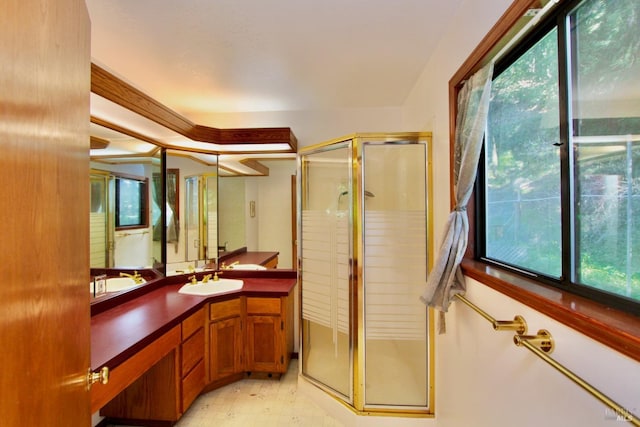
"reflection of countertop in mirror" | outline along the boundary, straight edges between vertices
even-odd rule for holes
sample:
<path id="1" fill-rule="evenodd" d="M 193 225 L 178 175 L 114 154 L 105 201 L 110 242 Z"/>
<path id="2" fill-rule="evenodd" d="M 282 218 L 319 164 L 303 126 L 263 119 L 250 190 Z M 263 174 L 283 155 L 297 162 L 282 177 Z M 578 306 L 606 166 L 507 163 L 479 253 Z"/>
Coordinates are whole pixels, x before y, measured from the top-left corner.
<path id="1" fill-rule="evenodd" d="M 228 252 L 220 252 L 219 255 L 218 261 L 220 265 L 224 262 L 227 266 L 233 263 L 244 264 L 251 264 L 262 265 L 268 268 L 275 268 L 277 265 L 277 258 L 280 252 L 258 251 L 246 251 L 246 247 L 239 250 Z"/>
<path id="2" fill-rule="evenodd" d="M 112 308 L 92 316 L 91 321 L 91 365 L 95 371 L 104 365 L 112 369 L 181 322 L 185 318 L 192 314 L 207 303 L 244 295 L 273 297 L 286 296 L 291 292 L 296 283 L 295 273 L 287 275 L 281 274 L 271 277 L 253 277 L 245 272 L 246 276 L 233 275 L 244 279 L 243 289 L 209 297 L 185 295 L 177 293 L 184 281 L 181 276 L 164 279 L 171 283 L 120 304 Z"/>

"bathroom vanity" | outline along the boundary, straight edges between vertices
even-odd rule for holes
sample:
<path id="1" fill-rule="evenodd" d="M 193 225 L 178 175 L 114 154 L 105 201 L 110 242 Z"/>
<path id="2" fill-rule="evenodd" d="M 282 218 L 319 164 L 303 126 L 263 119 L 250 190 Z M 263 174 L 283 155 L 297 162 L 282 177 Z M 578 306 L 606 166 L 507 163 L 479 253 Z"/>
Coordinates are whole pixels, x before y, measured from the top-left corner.
<path id="1" fill-rule="evenodd" d="M 91 391 L 91 410 L 109 418 L 112 423 L 172 426 L 184 413 L 199 394 L 241 379 L 248 375 L 274 376 L 286 372 L 293 350 L 293 289 L 296 283 L 295 271 L 277 271 L 264 272 L 226 272 L 244 281 L 242 289 L 210 296 L 181 295 L 177 291 L 185 284 L 186 276 L 165 277 L 148 291 L 93 315 L 91 325 L 92 355 L 92 368 L 95 372 L 105 365 L 111 370 L 108 384 L 94 386 Z"/>
<path id="2" fill-rule="evenodd" d="M 243 247 L 233 251 L 219 253 L 218 262 L 221 266 L 224 262 L 227 266 L 235 263 L 261 265 L 268 269 L 277 269 L 279 252 L 271 251 L 247 251 L 247 247 Z"/>

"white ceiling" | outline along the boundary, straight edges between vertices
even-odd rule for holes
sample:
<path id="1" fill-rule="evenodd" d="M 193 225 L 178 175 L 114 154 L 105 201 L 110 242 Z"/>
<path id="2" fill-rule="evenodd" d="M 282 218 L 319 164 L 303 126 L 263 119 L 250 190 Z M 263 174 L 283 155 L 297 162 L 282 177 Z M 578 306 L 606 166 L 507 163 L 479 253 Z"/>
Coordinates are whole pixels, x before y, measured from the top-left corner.
<path id="1" fill-rule="evenodd" d="M 201 117 L 209 113 L 230 113 L 264 111 L 286 111 L 401 106 L 413 87 L 441 34 L 453 24 L 452 18 L 463 0 L 86 0 L 92 24 L 92 53 L 93 61 L 185 117 Z"/>

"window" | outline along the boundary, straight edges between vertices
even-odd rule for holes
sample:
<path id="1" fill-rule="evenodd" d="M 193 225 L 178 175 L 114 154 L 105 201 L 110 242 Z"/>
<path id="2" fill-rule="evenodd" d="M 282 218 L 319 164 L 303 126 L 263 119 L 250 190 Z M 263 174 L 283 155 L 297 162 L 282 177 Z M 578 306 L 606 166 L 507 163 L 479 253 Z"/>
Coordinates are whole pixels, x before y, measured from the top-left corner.
<path id="1" fill-rule="evenodd" d="M 115 223 L 116 229 L 129 228 L 139 228 L 148 226 L 147 203 L 147 194 L 148 190 L 147 179 L 143 178 L 133 178 L 121 176 L 115 176 L 115 204 L 116 218 Z"/>
<path id="2" fill-rule="evenodd" d="M 629 311 L 638 312 L 640 305 L 640 31 L 640 3 L 636 0 L 585 0 L 568 4 L 541 23 L 535 33 L 496 64 L 483 160 L 480 166 L 477 190 L 478 221 L 476 254 L 481 258 L 542 281 Z"/>

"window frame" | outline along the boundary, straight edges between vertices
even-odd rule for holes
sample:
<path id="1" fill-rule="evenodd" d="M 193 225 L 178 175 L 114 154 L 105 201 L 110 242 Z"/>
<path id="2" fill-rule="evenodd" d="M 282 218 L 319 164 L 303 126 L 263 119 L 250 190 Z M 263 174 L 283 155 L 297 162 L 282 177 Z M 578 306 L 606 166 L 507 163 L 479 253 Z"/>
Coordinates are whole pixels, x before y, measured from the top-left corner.
<path id="1" fill-rule="evenodd" d="M 541 279 L 519 275 L 502 267 L 477 258 L 476 227 L 479 219 L 476 198 L 473 194 L 467 208 L 469 216 L 469 243 L 461 267 L 465 275 L 506 295 L 640 362 L 640 318 L 631 314 L 558 287 L 553 286 Z M 515 0 L 449 81 L 450 164 L 453 164 L 457 107 L 456 99 L 463 82 L 484 65 L 494 56 L 503 40 L 512 35 L 521 17 L 531 8 L 540 7 L 540 0 Z M 453 202 L 454 176 L 452 170 L 450 175 L 451 205 Z M 565 78 L 566 69 L 561 66 L 559 70 L 561 79 Z M 569 185 L 568 177 L 562 176 L 562 186 Z M 567 219 L 570 212 L 563 208 L 563 221 Z M 578 2 L 559 2 L 560 7 Z M 567 94 L 561 89 L 560 96 L 566 98 Z M 561 123 L 567 123 L 567 117 L 561 117 Z M 572 256 L 563 249 L 563 256 Z"/>
<path id="2" fill-rule="evenodd" d="M 115 231 L 149 228 L 149 179 L 145 177 L 113 172 L 111 174 L 114 180 L 114 215 Z M 141 184 L 140 200 L 141 204 L 140 213 L 141 221 L 135 224 L 127 225 L 119 225 L 119 203 L 120 199 L 119 194 L 120 193 L 119 186 L 120 181 L 123 180 L 135 181 Z"/>

